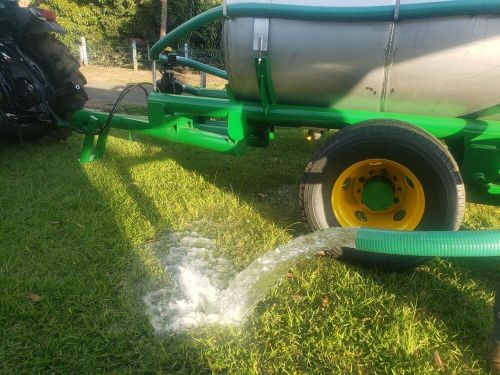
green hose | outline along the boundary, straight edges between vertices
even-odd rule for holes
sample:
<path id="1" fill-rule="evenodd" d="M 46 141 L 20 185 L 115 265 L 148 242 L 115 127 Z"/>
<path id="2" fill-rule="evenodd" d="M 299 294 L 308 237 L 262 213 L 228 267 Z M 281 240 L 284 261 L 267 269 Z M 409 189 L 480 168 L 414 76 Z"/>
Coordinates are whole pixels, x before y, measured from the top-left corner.
<path id="1" fill-rule="evenodd" d="M 176 63 L 179 65 L 189 67 L 215 76 L 226 80 L 228 79 L 228 75 L 226 71 L 222 70 L 194 60 L 180 56 L 176 56 Z M 160 62 L 168 62 L 168 56 L 162 55 L 160 57 Z"/>
<path id="2" fill-rule="evenodd" d="M 384 254 L 430 257 L 479 257 L 500 256 L 500 231 L 470 231 L 448 232 L 418 232 L 392 231 L 378 230 L 362 228 L 358 231 L 355 241 L 356 249 L 368 252 Z"/>
<path id="3" fill-rule="evenodd" d="M 259 17 L 319 21 L 354 22 L 377 21 L 390 22 L 395 20 L 395 5 L 345 6 L 325 6 L 294 4 L 260 3 L 247 3 L 227 4 L 227 17 Z M 398 21 L 406 20 L 439 17 L 490 14 L 500 14 L 500 2 L 496 0 L 452 0 L 445 1 L 409 4 L 400 4 L 399 9 Z"/>
<path id="4" fill-rule="evenodd" d="M 160 54 L 168 47 L 174 46 L 177 41 L 191 32 L 196 30 L 223 17 L 223 10 L 222 6 L 218 6 L 202 13 L 198 15 L 174 29 L 161 39 L 154 44 L 150 51 L 150 59 L 158 61 L 160 58 Z"/>

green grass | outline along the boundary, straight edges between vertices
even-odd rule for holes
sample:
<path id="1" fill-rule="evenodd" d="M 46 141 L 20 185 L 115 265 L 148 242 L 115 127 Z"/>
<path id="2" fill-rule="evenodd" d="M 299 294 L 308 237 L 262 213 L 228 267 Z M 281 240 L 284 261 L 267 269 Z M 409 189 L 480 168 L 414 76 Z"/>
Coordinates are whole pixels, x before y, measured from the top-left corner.
<path id="1" fill-rule="evenodd" d="M 305 165 L 315 146 L 304 142 L 300 131 L 279 130 L 276 142 L 267 150 L 254 150 L 240 159 L 173 144 L 144 139 L 129 143 L 122 132 L 111 138 L 104 161 L 83 166 L 77 162 L 82 137 L 75 135 L 63 144 L 0 145 L 0 373 L 56 373 L 277 374 L 378 373 L 382 374 L 485 373 L 484 344 L 490 331 L 493 290 L 500 264 L 498 260 L 435 260 L 408 274 L 386 274 L 365 270 L 323 257 L 297 265 L 281 284 L 273 288 L 242 329 L 213 327 L 178 336 L 156 336 L 149 323 L 141 297 L 153 285 L 161 284 L 164 277 L 156 258 L 140 244 L 169 230 L 190 229 L 194 224 L 199 232 L 216 240 L 220 251 L 241 269 L 260 254 L 305 231 L 297 204 L 297 185 Z M 499 208 L 469 204 L 466 224 L 467 228 L 500 228 Z M 446 368 L 437 370 L 433 357 L 438 350 Z M 29 299 L 28 292 L 41 296 L 40 302 Z M 264 200 L 257 193 L 267 193 Z"/>

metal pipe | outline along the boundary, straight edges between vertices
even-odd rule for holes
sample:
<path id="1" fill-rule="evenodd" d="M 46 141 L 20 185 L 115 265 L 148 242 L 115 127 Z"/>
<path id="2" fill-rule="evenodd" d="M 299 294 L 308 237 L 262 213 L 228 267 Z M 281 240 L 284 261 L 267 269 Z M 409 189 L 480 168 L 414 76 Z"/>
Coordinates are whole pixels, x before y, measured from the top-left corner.
<path id="1" fill-rule="evenodd" d="M 189 85 L 183 85 L 183 92 L 184 92 L 191 95 L 198 96 L 199 96 L 199 89 Z"/>
<path id="2" fill-rule="evenodd" d="M 119 114 L 115 114 L 110 125 L 112 128 L 128 130 L 138 130 L 151 128 L 153 127 L 146 116 L 135 116 Z M 105 112 L 90 110 L 81 110 L 76 112 L 72 115 L 71 122 L 73 126 L 85 131 L 90 121 L 94 120 L 97 124 L 95 128 L 102 126 L 105 122 L 109 115 L 109 113 Z"/>
<path id="3" fill-rule="evenodd" d="M 177 116 L 169 116 L 164 114 L 164 122 L 160 125 L 154 125 L 146 116 L 133 116 L 116 114 L 111 123 L 112 128 L 127 130 L 158 138 L 177 142 L 218 152 L 236 155 L 242 154 L 247 142 L 234 142 L 226 135 L 222 134 L 189 127 L 181 124 L 190 120 Z M 97 111 L 82 110 L 74 113 L 71 121 L 74 126 L 84 130 L 93 120 L 95 128 L 101 126 L 107 119 L 108 113 Z M 150 96 L 160 96 L 166 94 L 159 94 L 151 93 Z M 89 150 L 93 148 L 88 145 L 85 149 Z M 89 143 L 94 141 L 89 138 Z"/>
<path id="4" fill-rule="evenodd" d="M 226 71 L 222 70 L 200 62 L 187 58 L 180 56 L 176 56 L 175 62 L 179 65 L 184 66 L 198 70 L 202 72 L 208 73 L 223 79 L 228 79 L 228 75 Z M 164 55 L 160 55 L 160 62 L 167 61 L 168 57 Z"/>
<path id="5" fill-rule="evenodd" d="M 137 130 L 139 131 L 137 132 L 157 138 L 173 141 L 222 153 L 237 155 L 240 153 L 238 145 L 231 141 L 228 137 L 224 135 L 192 128 L 180 127 L 177 130 L 173 125 L 166 125 L 154 128 Z"/>
<path id="6" fill-rule="evenodd" d="M 153 91 L 156 92 L 157 90 L 157 78 L 156 65 L 156 61 L 153 60 L 152 63 L 152 79 Z"/>
<path id="7" fill-rule="evenodd" d="M 340 128 L 370 119 L 390 119 L 402 121 L 413 124 L 431 133 L 438 138 L 444 139 L 462 134 L 465 129 L 479 134 L 484 133 L 486 129 L 496 136 L 497 132 L 500 131 L 500 122 L 491 120 L 479 120 L 433 116 L 415 115 L 401 113 L 349 110 L 343 110 L 328 108 L 279 104 L 269 107 L 266 118 L 263 108 L 259 102 L 245 101 L 234 102 L 222 99 L 206 97 L 202 99 L 192 96 L 185 96 L 166 94 L 157 94 L 151 93 L 148 99 L 148 103 L 162 103 L 171 110 L 180 113 L 191 113 L 204 116 L 225 117 L 230 110 L 244 111 L 250 121 L 283 124 L 289 126 L 313 126 L 327 129 Z"/>
<path id="8" fill-rule="evenodd" d="M 200 97 L 206 97 L 223 99 L 227 99 L 227 92 L 224 90 L 208 89 L 198 88 L 188 85 L 183 85 L 183 92 L 184 92 L 188 94 Z"/>

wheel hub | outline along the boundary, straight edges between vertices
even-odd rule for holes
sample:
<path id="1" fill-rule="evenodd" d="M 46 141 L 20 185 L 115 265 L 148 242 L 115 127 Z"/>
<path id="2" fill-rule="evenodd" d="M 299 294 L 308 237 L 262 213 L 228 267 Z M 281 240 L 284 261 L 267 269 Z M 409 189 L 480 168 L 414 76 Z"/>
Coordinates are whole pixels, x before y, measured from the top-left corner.
<path id="1" fill-rule="evenodd" d="M 396 230 L 414 230 L 422 219 L 425 208 L 425 198 L 423 188 L 419 180 L 410 170 L 400 163 L 384 159 L 367 159 L 350 166 L 341 174 L 335 183 L 332 192 L 332 208 L 339 223 L 343 226 L 358 226 L 372 227 Z"/>
<path id="2" fill-rule="evenodd" d="M 394 199 L 394 186 L 390 180 L 382 176 L 376 176 L 367 180 L 363 187 L 361 195 L 361 203 L 365 205 L 369 209 L 374 212 L 385 211 L 389 209 L 393 203 Z"/>

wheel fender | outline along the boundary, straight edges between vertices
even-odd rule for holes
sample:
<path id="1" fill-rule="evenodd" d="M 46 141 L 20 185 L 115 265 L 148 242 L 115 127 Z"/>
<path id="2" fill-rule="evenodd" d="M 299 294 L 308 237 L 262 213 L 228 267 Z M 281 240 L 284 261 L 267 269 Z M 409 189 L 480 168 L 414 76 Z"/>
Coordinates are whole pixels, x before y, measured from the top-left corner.
<path id="1" fill-rule="evenodd" d="M 16 18 L 23 34 L 40 34 L 52 32 L 62 34 L 66 34 L 67 32 L 64 28 L 54 21 L 45 20 L 39 10 L 35 8 L 16 8 Z"/>
<path id="2" fill-rule="evenodd" d="M 57 23 L 52 21 L 44 21 L 36 19 L 31 22 L 30 23 L 25 31 L 26 34 L 41 34 L 45 33 L 52 32 L 58 33 L 63 35 L 67 33 L 67 31 Z"/>

